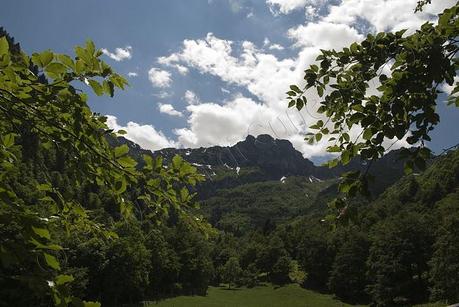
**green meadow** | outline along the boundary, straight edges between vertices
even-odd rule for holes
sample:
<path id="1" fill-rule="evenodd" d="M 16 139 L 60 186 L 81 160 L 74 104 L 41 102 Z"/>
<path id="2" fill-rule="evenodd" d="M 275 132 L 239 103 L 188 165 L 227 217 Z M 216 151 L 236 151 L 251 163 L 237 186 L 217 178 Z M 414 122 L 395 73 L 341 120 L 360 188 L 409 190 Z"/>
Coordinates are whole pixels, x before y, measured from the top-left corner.
<path id="1" fill-rule="evenodd" d="M 184 306 L 191 307 L 277 307 L 307 307 L 305 306 L 317 307 L 352 306 L 333 299 L 332 295 L 322 294 L 304 289 L 295 284 L 292 284 L 281 287 L 275 287 L 271 285 L 261 286 L 253 288 L 247 288 L 229 289 L 225 287 L 210 287 L 207 296 L 182 296 L 148 304 L 149 307 L 180 307 Z"/>

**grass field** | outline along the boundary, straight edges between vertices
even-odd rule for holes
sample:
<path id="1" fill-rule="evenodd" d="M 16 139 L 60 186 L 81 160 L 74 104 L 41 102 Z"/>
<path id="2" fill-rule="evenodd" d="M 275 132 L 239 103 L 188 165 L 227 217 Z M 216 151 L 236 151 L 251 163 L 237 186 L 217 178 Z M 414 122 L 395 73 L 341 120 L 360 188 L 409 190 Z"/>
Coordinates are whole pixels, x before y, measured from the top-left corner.
<path id="1" fill-rule="evenodd" d="M 229 290 L 223 287 L 210 287 L 207 296 L 182 296 L 161 301 L 157 303 L 151 303 L 146 306 L 153 307 L 180 307 L 184 306 L 189 307 L 279 307 L 335 307 L 350 306 L 334 299 L 329 295 L 323 294 L 300 288 L 297 284 L 293 284 L 278 288 L 269 285 L 257 287 L 250 289 L 243 288 L 234 290 Z"/>

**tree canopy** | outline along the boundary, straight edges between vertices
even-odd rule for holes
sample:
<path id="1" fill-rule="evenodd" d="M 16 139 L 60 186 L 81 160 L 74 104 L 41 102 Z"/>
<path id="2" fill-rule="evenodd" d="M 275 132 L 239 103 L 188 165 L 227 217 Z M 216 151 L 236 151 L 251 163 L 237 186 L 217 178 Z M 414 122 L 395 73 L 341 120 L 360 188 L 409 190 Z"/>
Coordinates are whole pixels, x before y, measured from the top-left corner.
<path id="1" fill-rule="evenodd" d="M 437 23 L 427 22 L 412 34 L 404 30 L 396 32 L 369 34 L 363 41 L 354 43 L 349 47 L 340 51 L 323 49 L 317 59 L 318 63 L 305 70 L 303 86 L 292 85 L 287 93 L 290 107 L 296 107 L 299 111 L 308 104 L 307 95 L 317 95 L 320 99 L 317 105 L 317 112 L 324 116 L 310 127 L 312 131 L 305 136 L 309 143 L 317 142 L 326 137 L 330 143 L 326 151 L 339 156 L 327 163 L 331 167 L 348 164 L 353 157 L 360 156 L 371 168 L 372 161 L 379 158 L 398 141 L 404 140 L 413 147 L 404 151 L 402 155 L 406 158 L 405 169 L 408 173 L 416 169 L 424 169 L 427 161 L 431 156 L 431 151 L 426 147 L 426 142 L 431 140 L 430 133 L 440 121 L 436 108 L 443 85 L 454 87 L 448 98 L 448 104 L 459 107 L 459 86 L 455 80 L 456 72 L 459 67 L 457 56 L 458 51 L 459 21 L 458 17 L 459 5 L 456 4 L 439 15 Z M 341 192 L 351 197 L 360 194 L 368 196 L 368 172 L 351 172 L 344 176 L 339 188 Z M 343 197 L 335 200 L 333 205 L 341 214 L 347 205 Z M 431 1 L 419 1 L 416 11 L 421 9 Z"/>
<path id="2" fill-rule="evenodd" d="M 7 278 L 24 283 L 38 296 L 50 293 L 57 307 L 69 304 L 91 306 L 71 294 L 68 286 L 75 277 L 61 273 L 60 259 L 65 250 L 58 242 L 58 237 L 75 235 L 76 231 L 109 238 L 116 238 L 117 234 L 106 225 L 95 220 L 87 206 L 59 188 L 48 175 L 44 174 L 35 188 L 40 197 L 37 203 L 31 203 L 18 196 L 19 191 L 11 188 L 7 179 L 17 173 L 19 162 L 37 147 L 48 155 L 52 150 L 66 154 L 62 159 L 66 169 L 70 170 L 67 185 L 77 187 L 86 182 L 102 187 L 110 192 L 113 197 L 113 210 L 118 211 L 121 218 L 126 220 L 135 219 L 134 206 L 141 206 L 145 212 L 145 218 L 159 222 L 171 208 L 179 215 L 195 225 L 201 226 L 200 220 L 191 216 L 189 212 L 194 206 L 193 193 L 188 189 L 202 179 L 195 168 L 176 155 L 169 166 L 164 165 L 161 157 L 154 159 L 150 156 L 145 156 L 141 166 L 130 156 L 128 145 L 112 147 L 107 140 L 125 132 L 108 130 L 105 117 L 92 113 L 87 104 L 88 97 L 80 87 L 89 86 L 96 95 L 114 95 L 115 89 L 127 87 L 127 81 L 99 58 L 102 54 L 90 40 L 84 46 L 75 48 L 76 57 L 72 57 L 47 50 L 30 56 L 21 51 L 18 44 L 2 30 L 0 34 L 0 143 L 0 223 L 10 235 L 0 237 L 0 261 Z M 137 185 L 143 186 L 136 199 L 129 198 L 125 193 Z"/>

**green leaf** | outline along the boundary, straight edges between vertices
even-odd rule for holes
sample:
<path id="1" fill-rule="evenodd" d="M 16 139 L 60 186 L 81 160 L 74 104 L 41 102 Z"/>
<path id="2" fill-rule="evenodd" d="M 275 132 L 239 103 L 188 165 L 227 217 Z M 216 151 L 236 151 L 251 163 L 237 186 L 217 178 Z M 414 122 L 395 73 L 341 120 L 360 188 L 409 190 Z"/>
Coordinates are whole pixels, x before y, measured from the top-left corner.
<path id="1" fill-rule="evenodd" d="M 127 186 L 126 181 L 123 177 L 115 182 L 115 190 L 116 194 L 121 194 L 125 192 Z"/>
<path id="2" fill-rule="evenodd" d="M 373 135 L 373 130 L 370 128 L 366 129 L 365 129 L 363 133 L 363 139 L 366 140 L 370 140 L 374 134 Z"/>
<path id="3" fill-rule="evenodd" d="M 37 185 L 37 190 L 40 191 L 48 191 L 46 192 L 52 191 L 52 189 L 51 185 L 46 183 L 47 184 L 41 184 Z"/>
<path id="4" fill-rule="evenodd" d="M 45 67 L 53 60 L 54 56 L 52 52 L 48 50 L 46 50 L 39 54 L 40 62 L 41 60 L 42 67 Z"/>
<path id="5" fill-rule="evenodd" d="M 353 124 L 360 122 L 364 117 L 365 119 L 365 115 L 361 113 L 356 113 L 352 114 L 349 120 L 350 123 Z"/>
<path id="6" fill-rule="evenodd" d="M 183 158 L 181 156 L 177 155 L 175 155 L 172 160 L 172 164 L 174 168 L 175 169 L 179 169 L 183 162 Z"/>
<path id="7" fill-rule="evenodd" d="M 332 168 L 337 166 L 339 162 L 339 159 L 333 159 L 331 160 L 326 163 L 329 168 Z"/>
<path id="8" fill-rule="evenodd" d="M 112 82 L 105 80 L 103 82 L 103 87 L 105 92 L 111 97 L 113 97 L 114 93 L 114 86 Z"/>
<path id="9" fill-rule="evenodd" d="M 161 180 L 157 178 L 158 179 L 150 179 L 147 181 L 147 185 L 151 187 L 155 188 L 159 187 Z"/>
<path id="10" fill-rule="evenodd" d="M 181 200 L 185 202 L 186 201 L 188 200 L 189 196 L 189 192 L 187 188 L 185 187 L 183 187 L 180 191 L 180 196 Z"/>
<path id="11" fill-rule="evenodd" d="M 348 193 L 351 188 L 351 184 L 350 184 L 346 182 L 341 182 L 339 185 L 339 191 L 342 193 Z"/>
<path id="12" fill-rule="evenodd" d="M 302 92 L 298 86 L 296 85 L 290 85 L 290 89 L 295 92 L 299 94 L 303 93 Z"/>
<path id="13" fill-rule="evenodd" d="M 132 168 L 136 166 L 137 164 L 137 163 L 134 159 L 129 156 L 124 156 L 117 159 L 117 160 L 119 164 L 126 168 Z"/>
<path id="14" fill-rule="evenodd" d="M 129 152 L 129 147 L 125 144 L 122 145 L 114 148 L 115 157 L 118 158 L 125 155 Z"/>
<path id="15" fill-rule="evenodd" d="M 359 49 L 359 45 L 355 42 L 351 44 L 350 49 L 353 53 L 357 53 Z"/>
<path id="16" fill-rule="evenodd" d="M 321 97 L 322 97 L 324 93 L 324 88 L 322 86 L 318 86 L 317 88 L 317 92 L 320 98 Z"/>
<path id="17" fill-rule="evenodd" d="M 61 63 L 54 62 L 46 66 L 45 71 L 45 72 L 54 76 L 58 76 L 62 74 L 67 71 L 67 70 L 66 66 Z"/>
<path id="18" fill-rule="evenodd" d="M 74 279 L 74 277 L 70 275 L 58 275 L 55 279 L 56 285 L 62 285 L 73 281 Z"/>
<path id="19" fill-rule="evenodd" d="M 336 152 L 340 152 L 341 150 L 341 148 L 339 146 L 335 145 L 334 146 L 330 146 L 327 148 L 327 152 L 336 153 Z"/>
<path id="20" fill-rule="evenodd" d="M 44 256 L 45 260 L 49 267 L 50 267 L 56 270 L 60 270 L 60 265 L 58 261 L 54 256 L 47 253 L 44 253 Z"/>
<path id="21" fill-rule="evenodd" d="M 12 133 L 3 136 L 3 145 L 7 148 L 8 148 L 14 145 L 15 135 Z"/>
<path id="22" fill-rule="evenodd" d="M 86 42 L 86 49 L 89 53 L 89 54 L 93 55 L 95 52 L 95 46 L 93 42 L 94 41 L 88 40 Z"/>
<path id="23" fill-rule="evenodd" d="M 104 91 L 103 87 L 96 81 L 91 79 L 87 81 L 91 87 L 96 95 L 99 96 L 103 95 Z"/>
<path id="24" fill-rule="evenodd" d="M 341 161 L 343 165 L 347 165 L 350 161 L 351 155 L 350 151 L 346 150 L 344 150 L 343 152 L 342 150 L 341 157 Z"/>
<path id="25" fill-rule="evenodd" d="M 37 228 L 33 226 L 31 226 L 32 229 L 34 233 L 43 238 L 45 238 L 49 240 L 51 239 L 50 234 L 48 230 L 49 229 L 41 228 Z"/>
<path id="26" fill-rule="evenodd" d="M 322 134 L 321 133 L 317 133 L 315 136 L 317 142 L 319 142 L 322 138 Z"/>
<path id="27" fill-rule="evenodd" d="M 80 60 L 82 60 L 84 63 L 89 64 L 91 63 L 91 56 L 86 50 L 79 46 L 78 46 L 76 47 L 75 48 L 75 52 Z"/>
<path id="28" fill-rule="evenodd" d="M 153 166 L 153 160 L 151 156 L 144 154 L 143 155 L 143 159 L 147 168 L 147 169 L 151 170 Z"/>
<path id="29" fill-rule="evenodd" d="M 298 98 L 296 101 L 296 107 L 298 111 L 299 109 L 299 111 L 304 107 L 304 103 L 302 99 Z"/>
<path id="30" fill-rule="evenodd" d="M 0 38 L 0 57 L 4 55 L 9 53 L 9 44 L 6 38 L 6 36 L 4 36 Z"/>
<path id="31" fill-rule="evenodd" d="M 70 68 L 75 69 L 75 64 L 71 58 L 67 55 L 63 54 L 58 54 L 60 55 L 57 55 L 58 60 L 62 62 L 65 65 Z"/>

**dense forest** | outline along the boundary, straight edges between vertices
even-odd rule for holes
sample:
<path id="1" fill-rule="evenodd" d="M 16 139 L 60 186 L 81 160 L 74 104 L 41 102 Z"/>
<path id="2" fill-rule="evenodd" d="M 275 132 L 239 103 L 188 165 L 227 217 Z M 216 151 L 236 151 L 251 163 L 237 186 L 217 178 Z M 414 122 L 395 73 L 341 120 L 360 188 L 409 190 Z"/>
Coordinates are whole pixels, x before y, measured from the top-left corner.
<path id="1" fill-rule="evenodd" d="M 57 255 L 61 260 L 61 273 L 72 276 L 71 289 L 74 295 L 110 306 L 164 298 L 179 295 L 205 295 L 208 285 L 224 284 L 252 287 L 266 281 L 281 285 L 294 282 L 311 289 L 333 293 L 342 300 L 353 303 L 374 303 L 381 306 L 406 305 L 438 300 L 453 302 L 458 299 L 458 264 L 459 239 L 457 231 L 459 211 L 459 151 L 454 150 L 433 159 L 427 171 L 402 177 L 402 163 L 395 163 L 397 151 L 385 156 L 374 169 L 387 169 L 386 165 L 396 165 L 386 179 L 391 186 L 371 202 L 362 199 L 353 219 L 335 229 L 323 220 L 329 212 L 326 205 L 336 192 L 337 178 L 322 168 L 306 170 L 324 179 L 303 173 L 273 180 L 264 170 L 273 171 L 273 164 L 263 169 L 263 164 L 241 166 L 239 172 L 220 154 L 223 164 L 204 165 L 204 161 L 216 163 L 199 149 L 178 151 L 200 168 L 215 169 L 211 189 L 208 183 L 200 184 L 209 191 L 195 214 L 202 214 L 215 228 L 211 233 L 204 233 L 182 220 L 172 212 L 163 222 L 149 220 L 140 206 L 133 212 L 137 219 L 123 220 L 109 190 L 86 181 L 75 187 L 69 184 L 72 171 L 66 168 L 66 153 L 40 148 L 31 136 L 21 138 L 22 149 L 21 162 L 6 182 L 25 203 L 36 204 L 46 195 L 35 188 L 42 178 L 50 178 L 55 188 L 81 203 L 100 224 L 108 225 L 120 238 L 109 239 L 88 234 L 85 229 L 71 229 L 71 236 L 59 235 L 64 250 Z M 48 301 L 46 297 L 36 297 L 21 281 L 2 278 L 1 294 L 5 307 L 14 304 L 26 306 Z M 262 142 L 260 153 L 251 152 L 263 161 L 263 156 L 279 150 L 276 140 L 263 135 L 251 143 Z M 138 159 L 145 151 L 123 138 L 110 143 L 129 144 L 130 152 Z M 285 162 L 293 156 L 284 152 L 276 165 L 288 175 Z M 2 238 L 14 237 L 15 225 L 2 228 Z M 140 188 L 129 190 L 129 197 L 135 200 L 140 193 Z M 225 152 L 224 148 L 210 148 L 209 152 Z M 272 149 L 266 150 L 269 139 Z M 245 142 L 238 146 L 244 151 Z M 354 167 L 361 166 L 356 160 Z M 229 176 L 237 181 L 228 181 Z"/>
<path id="2" fill-rule="evenodd" d="M 423 144 L 437 119 L 426 106 L 415 107 L 405 114 L 418 114 L 419 109 L 428 110 L 419 119 L 412 144 L 422 143 L 421 147 L 387 152 L 381 146 L 383 137 L 399 135 L 384 123 L 379 127 L 376 119 L 367 125 L 363 116 L 371 106 L 360 101 L 363 106 L 351 105 L 360 117 L 347 125 L 362 124 L 366 141 L 353 145 L 340 131 L 340 144 L 330 148 L 341 157 L 327 166 L 316 166 L 295 150 L 289 141 L 275 139 L 267 135 L 251 136 L 233 146 L 189 149 L 166 149 L 151 153 L 122 137 L 123 131 L 108 130 L 104 116 L 92 113 L 86 103 L 87 98 L 74 83 L 86 84 L 98 95 L 113 95 L 116 88 L 123 89 L 127 82 L 99 59 L 100 53 L 91 42 L 76 48 L 76 59 L 49 51 L 27 56 L 7 32 L 0 28 L 0 158 L 0 306 L 117 306 L 159 300 L 180 295 L 206 295 L 209 286 L 224 284 L 230 287 L 252 287 L 268 282 L 280 286 L 294 282 L 305 288 L 332 294 L 344 302 L 377 306 L 407 306 L 430 302 L 454 303 L 459 301 L 459 152 L 455 146 L 435 157 Z M 330 73 L 326 63 L 306 71 L 308 86 L 321 88 L 314 82 Z M 364 43 L 341 54 L 324 52 L 323 61 L 330 57 L 350 57 L 363 54 Z M 289 95 L 299 109 L 307 103 L 301 96 L 304 90 L 292 85 Z M 318 141 L 329 132 L 322 123 L 311 139 Z M 443 27 L 458 25 L 456 6 Z M 388 44 L 401 39 L 402 34 L 378 38 Z M 396 129 L 410 129 L 402 126 L 397 114 L 402 111 L 393 107 Z M 323 109 L 338 121 L 342 120 L 340 111 Z M 457 33 L 444 31 L 437 38 Z M 449 77 L 430 76 L 439 82 Z M 385 91 L 391 87 L 386 76 L 381 82 L 387 82 Z"/>

